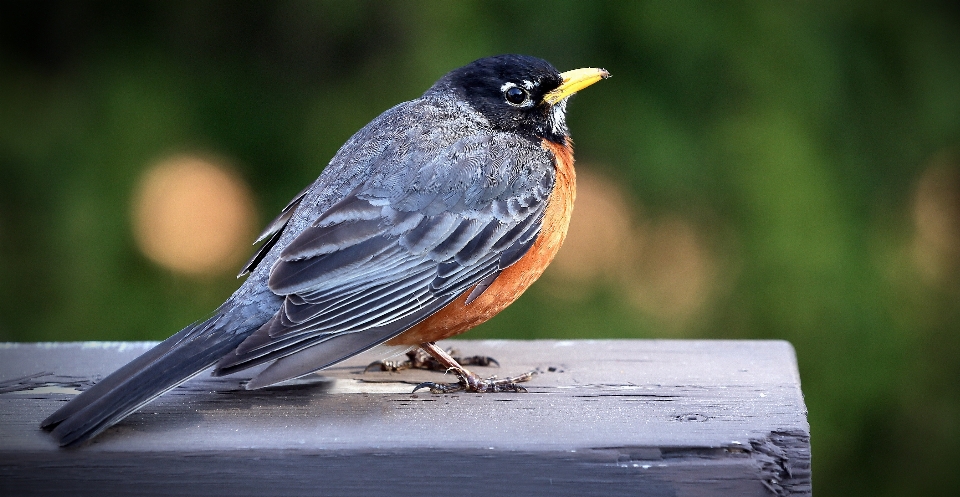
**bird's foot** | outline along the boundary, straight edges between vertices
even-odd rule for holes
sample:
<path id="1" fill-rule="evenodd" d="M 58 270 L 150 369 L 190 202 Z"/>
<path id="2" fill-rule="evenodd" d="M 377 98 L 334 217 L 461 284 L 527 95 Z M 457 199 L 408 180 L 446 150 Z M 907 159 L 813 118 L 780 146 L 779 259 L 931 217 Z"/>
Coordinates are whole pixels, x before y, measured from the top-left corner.
<path id="1" fill-rule="evenodd" d="M 406 352 L 407 359 L 399 361 L 382 360 L 373 362 L 366 366 L 364 372 L 375 370 L 394 372 L 410 369 L 417 369 L 437 371 L 446 371 L 450 368 L 436 359 L 423 349 L 419 348 Z M 452 359 L 461 365 L 486 366 L 496 365 L 498 368 L 500 363 L 491 357 L 483 356 L 456 357 L 458 351 L 451 348 L 446 351 L 447 355 L 454 356 Z"/>
<path id="2" fill-rule="evenodd" d="M 535 372 L 529 372 L 519 376 L 500 379 L 495 376 L 485 379 L 466 369 L 463 365 L 482 366 L 500 365 L 497 360 L 487 356 L 453 357 L 458 352 L 453 349 L 442 350 L 431 341 L 406 353 L 406 359 L 399 361 L 386 360 L 373 362 L 366 367 L 364 371 L 376 370 L 394 372 L 410 369 L 420 369 L 455 373 L 459 378 L 459 382 L 447 384 L 428 382 L 417 385 L 414 392 L 427 387 L 433 393 L 470 392 L 482 393 L 505 392 L 526 392 L 526 389 L 518 384 L 530 380 Z"/>
<path id="3" fill-rule="evenodd" d="M 413 392 L 426 388 L 435 394 L 459 392 L 480 393 L 514 392 L 519 393 L 527 392 L 526 388 L 517 383 L 529 381 L 533 376 L 535 372 L 528 372 L 518 376 L 500 379 L 495 376 L 490 378 L 483 379 L 474 373 L 464 368 L 450 368 L 453 372 L 459 376 L 460 381 L 448 384 L 444 383 L 426 382 L 420 384 L 415 387 Z"/>

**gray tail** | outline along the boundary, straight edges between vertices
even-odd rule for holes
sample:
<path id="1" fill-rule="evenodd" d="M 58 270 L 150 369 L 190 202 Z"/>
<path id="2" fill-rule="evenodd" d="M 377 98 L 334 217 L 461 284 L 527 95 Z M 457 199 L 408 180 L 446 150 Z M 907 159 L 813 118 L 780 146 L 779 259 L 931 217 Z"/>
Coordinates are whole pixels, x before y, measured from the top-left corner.
<path id="1" fill-rule="evenodd" d="M 111 374 L 75 398 L 42 422 L 40 427 L 50 430 L 61 446 L 76 445 L 88 440 L 121 420 L 147 403 L 212 365 L 242 342 L 258 326 L 245 322 L 239 326 L 231 320 L 229 315 L 224 315 L 222 307 L 218 314 L 203 322 L 190 325 Z"/>

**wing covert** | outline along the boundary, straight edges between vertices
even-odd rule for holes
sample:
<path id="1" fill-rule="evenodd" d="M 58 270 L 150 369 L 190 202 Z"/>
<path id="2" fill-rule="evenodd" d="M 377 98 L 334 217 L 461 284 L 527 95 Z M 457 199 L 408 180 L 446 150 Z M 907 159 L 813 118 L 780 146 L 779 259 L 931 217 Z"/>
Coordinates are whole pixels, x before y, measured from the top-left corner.
<path id="1" fill-rule="evenodd" d="M 324 343 L 367 344 L 357 350 L 326 352 L 322 355 L 342 359 L 390 339 L 447 305 L 472 287 L 471 302 L 490 285 L 500 271 L 519 260 L 535 241 L 555 177 L 550 157 L 536 145 L 515 137 L 486 134 L 461 136 L 452 145 L 434 150 L 411 149 L 399 157 L 392 152 L 377 154 L 379 162 L 386 156 L 403 161 L 386 168 L 375 168 L 367 180 L 321 214 L 281 250 L 269 276 L 269 289 L 286 298 L 278 313 L 218 364 L 216 374 L 226 374 L 271 360 L 282 358 Z M 333 340 L 349 333 L 369 334 L 369 339 Z M 312 370 L 298 371 L 298 376 L 326 366 L 318 363 Z"/>

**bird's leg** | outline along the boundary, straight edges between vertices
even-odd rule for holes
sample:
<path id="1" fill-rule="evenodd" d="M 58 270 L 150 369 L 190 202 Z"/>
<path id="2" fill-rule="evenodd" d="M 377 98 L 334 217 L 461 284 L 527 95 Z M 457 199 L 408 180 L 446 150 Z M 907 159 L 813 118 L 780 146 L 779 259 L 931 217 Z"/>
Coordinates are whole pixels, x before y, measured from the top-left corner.
<path id="1" fill-rule="evenodd" d="M 453 372 L 460 378 L 460 382 L 449 384 L 440 384 L 432 382 L 421 383 L 415 388 L 414 392 L 422 388 L 429 388 L 432 393 L 446 393 L 462 391 L 483 393 L 498 392 L 526 392 L 525 388 L 517 384 L 531 379 L 534 373 L 530 372 L 516 377 L 500 379 L 494 377 L 483 379 L 465 368 L 446 352 L 433 342 L 425 342 L 419 347 L 445 367 L 447 371 Z"/>
<path id="2" fill-rule="evenodd" d="M 408 369 L 418 369 L 438 371 L 447 371 L 450 367 L 442 363 L 423 349 L 421 346 L 406 353 L 407 360 L 398 361 L 384 360 L 372 362 L 365 368 L 364 372 L 374 369 L 385 371 L 395 372 Z M 460 365 L 467 365 L 486 366 L 495 365 L 499 368 L 499 362 L 492 357 L 484 356 L 456 357 L 457 351 L 451 348 L 446 351 L 447 356 Z"/>

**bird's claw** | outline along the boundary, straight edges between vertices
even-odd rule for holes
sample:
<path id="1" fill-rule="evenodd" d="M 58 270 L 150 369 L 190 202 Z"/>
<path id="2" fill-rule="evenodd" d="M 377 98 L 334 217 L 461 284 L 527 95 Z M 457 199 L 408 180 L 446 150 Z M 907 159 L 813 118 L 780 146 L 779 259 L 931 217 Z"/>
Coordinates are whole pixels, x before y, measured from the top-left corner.
<path id="1" fill-rule="evenodd" d="M 460 382 L 452 383 L 446 383 L 424 382 L 417 385 L 412 392 L 416 392 L 421 389 L 428 388 L 431 393 L 438 394 L 459 392 L 478 393 L 499 393 L 503 392 L 516 393 L 526 393 L 527 389 L 517 383 L 529 381 L 535 373 L 529 372 L 510 378 L 499 379 L 494 377 L 483 379 L 468 370 L 454 371 L 460 378 Z"/>
<path id="2" fill-rule="evenodd" d="M 492 357 L 486 356 L 478 356 L 464 357 L 463 358 L 455 357 L 454 358 L 458 363 L 465 366 L 470 365 L 485 367 L 493 365 L 499 368 L 500 364 L 497 360 Z"/>
<path id="3" fill-rule="evenodd" d="M 400 361 L 380 360 L 372 362 L 365 367 L 364 373 L 374 370 L 392 372 L 396 372 L 409 369 L 417 369 L 437 371 L 447 371 L 448 368 L 420 348 L 406 352 L 407 359 Z M 479 356 L 462 357 L 454 357 L 454 360 L 461 365 L 466 366 L 479 366 L 483 367 L 492 366 L 500 367 L 499 362 L 490 356 Z M 454 349 L 447 349 L 449 354 L 454 355 L 458 352 Z"/>

